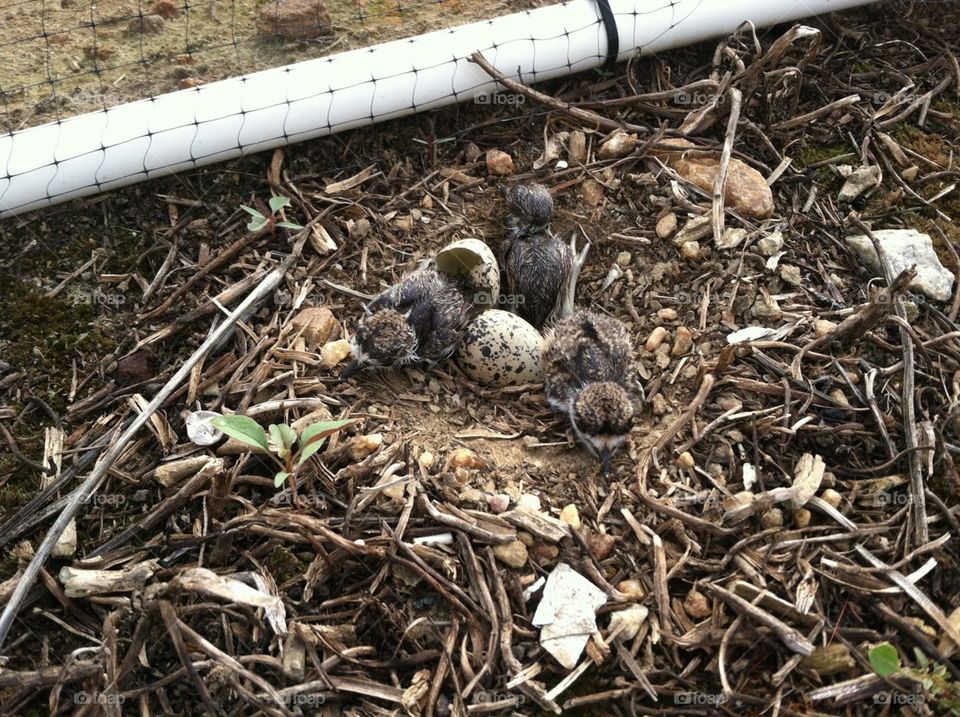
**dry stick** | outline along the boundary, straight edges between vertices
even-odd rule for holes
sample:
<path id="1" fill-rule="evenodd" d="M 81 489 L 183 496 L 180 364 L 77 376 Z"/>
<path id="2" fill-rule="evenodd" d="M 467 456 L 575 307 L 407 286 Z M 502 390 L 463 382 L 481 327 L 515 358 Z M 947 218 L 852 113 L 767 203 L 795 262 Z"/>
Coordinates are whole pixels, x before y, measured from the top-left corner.
<path id="1" fill-rule="evenodd" d="M 594 112 L 577 107 L 531 88 L 514 79 L 509 78 L 489 63 L 480 52 L 476 52 L 469 56 L 469 61 L 478 65 L 489 75 L 498 82 L 514 92 L 524 95 L 549 107 L 565 113 L 585 123 L 591 123 L 608 130 L 615 130 L 624 129 L 645 135 L 649 133 L 649 129 L 641 126 L 609 119 Z"/>
<path id="2" fill-rule="evenodd" d="M 912 522 L 912 536 L 914 547 L 923 545 L 929 541 L 925 495 L 925 487 L 922 475 L 920 453 L 915 450 L 919 444 L 916 425 L 914 388 L 915 384 L 915 370 L 913 340 L 909 330 L 900 324 L 899 331 L 903 348 L 902 407 L 906 447 L 909 452 L 908 461 L 910 476 Z M 873 233 L 858 217 L 854 216 L 851 220 L 872 242 L 881 264 L 886 281 L 892 287 L 896 280 L 891 276 L 892 272 L 890 263 L 885 251 Z M 906 312 L 898 292 L 894 297 L 894 307 L 897 316 L 908 326 Z"/>
<path id="3" fill-rule="evenodd" d="M 740 91 L 735 88 L 730 88 L 729 93 L 731 105 L 718 172 L 714 184 L 712 201 L 712 218 L 715 243 L 720 246 L 724 230 L 725 193 L 730 161 L 740 114 L 742 97 Z"/>
<path id="4" fill-rule="evenodd" d="M 63 511 L 51 527 L 19 581 L 0 618 L 0 647 L 2 647 L 20 606 L 55 544 L 70 522 L 97 488 L 131 439 L 187 377 L 192 369 L 234 326 L 247 311 L 277 286 L 300 252 L 295 250 L 280 267 L 270 272 L 265 278 L 204 342 L 164 386 L 104 455 L 99 464 L 73 493 Z M 304 233 L 304 238 L 298 241 L 301 246 L 306 237 Z"/>

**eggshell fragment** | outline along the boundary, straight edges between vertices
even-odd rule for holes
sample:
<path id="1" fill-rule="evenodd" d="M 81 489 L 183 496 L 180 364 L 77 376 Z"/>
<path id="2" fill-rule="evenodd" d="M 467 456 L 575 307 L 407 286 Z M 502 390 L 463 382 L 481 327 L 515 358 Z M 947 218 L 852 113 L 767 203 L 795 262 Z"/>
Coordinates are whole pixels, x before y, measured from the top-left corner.
<path id="1" fill-rule="evenodd" d="M 502 310 L 492 309 L 481 313 L 470 322 L 456 352 L 457 363 L 470 378 L 487 386 L 499 387 L 543 381 L 540 356 L 543 337 L 532 325 L 516 315 Z"/>
<path id="2" fill-rule="evenodd" d="M 469 238 L 455 242 L 440 250 L 434 258 L 437 271 L 448 276 L 464 277 L 467 288 L 473 291 L 472 302 L 477 305 L 491 307 L 497 303 L 500 291 L 500 270 L 495 255 L 488 245 L 479 239 Z"/>

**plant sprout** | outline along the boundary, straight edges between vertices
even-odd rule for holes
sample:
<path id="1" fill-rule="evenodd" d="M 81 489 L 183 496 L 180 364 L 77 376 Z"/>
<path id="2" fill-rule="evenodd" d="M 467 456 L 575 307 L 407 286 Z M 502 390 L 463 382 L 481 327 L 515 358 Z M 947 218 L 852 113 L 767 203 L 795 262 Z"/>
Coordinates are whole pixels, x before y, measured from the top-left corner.
<path id="1" fill-rule="evenodd" d="M 291 492 L 296 508 L 300 507 L 297 491 L 296 475 L 301 466 L 323 446 L 327 437 L 356 421 L 352 419 L 319 422 L 311 424 L 304 429 L 298 438 L 294 429 L 285 424 L 270 424 L 267 431 L 252 418 L 240 415 L 218 416 L 212 419 L 211 424 L 227 435 L 249 445 L 261 448 L 281 469 L 275 473 L 274 482 L 276 489 L 289 479 Z"/>
<path id="2" fill-rule="evenodd" d="M 301 225 L 292 222 L 284 221 L 278 221 L 280 218 L 279 211 L 290 205 L 290 198 L 283 196 L 274 196 L 269 199 L 270 216 L 266 216 L 258 210 L 249 206 L 241 205 L 241 209 L 247 212 L 252 218 L 247 225 L 247 229 L 252 232 L 257 231 L 265 227 L 269 228 L 271 232 L 277 227 L 286 228 L 296 230 L 302 229 Z"/>

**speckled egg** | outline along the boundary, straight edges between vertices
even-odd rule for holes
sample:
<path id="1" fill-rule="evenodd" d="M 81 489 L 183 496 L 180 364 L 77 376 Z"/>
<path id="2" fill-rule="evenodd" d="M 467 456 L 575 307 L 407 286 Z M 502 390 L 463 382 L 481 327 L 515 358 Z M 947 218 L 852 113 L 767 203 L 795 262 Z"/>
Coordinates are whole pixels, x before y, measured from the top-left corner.
<path id="1" fill-rule="evenodd" d="M 518 316 L 503 310 L 491 309 L 478 314 L 469 324 L 456 352 L 457 363 L 468 376 L 479 383 L 494 387 L 501 387 L 542 381 L 541 356 L 542 335 L 530 324 Z"/>
<path id="2" fill-rule="evenodd" d="M 496 304 L 500 291 L 500 269 L 493 252 L 488 245 L 478 239 L 469 238 L 452 243 L 437 253 L 434 260 L 437 271 L 448 275 L 465 277 L 467 288 L 473 291 L 472 301 L 475 305 L 491 307 Z"/>

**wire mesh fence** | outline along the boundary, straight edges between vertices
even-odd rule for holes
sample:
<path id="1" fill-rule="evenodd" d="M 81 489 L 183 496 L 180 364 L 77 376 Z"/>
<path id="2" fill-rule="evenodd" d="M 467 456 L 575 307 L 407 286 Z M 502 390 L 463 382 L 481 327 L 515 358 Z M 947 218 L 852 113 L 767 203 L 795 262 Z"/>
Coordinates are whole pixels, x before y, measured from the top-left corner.
<path id="1" fill-rule="evenodd" d="M 8 131 L 238 75 L 504 14 L 534 6 L 532 1 L 508 3 L 503 0 L 328 0 L 200 0 L 137 0 L 19 0 L 0 4 L 0 129 Z"/>

